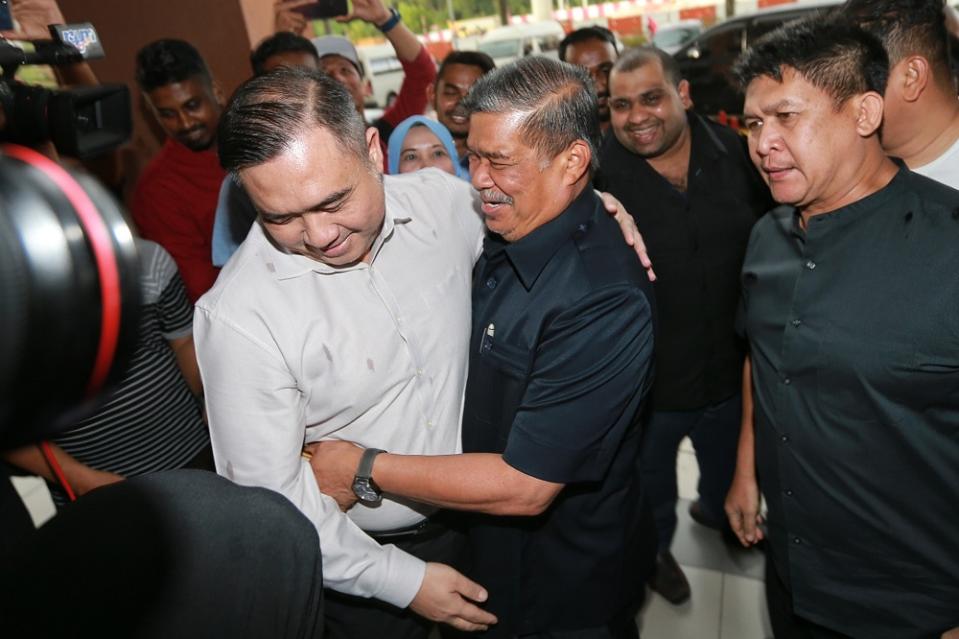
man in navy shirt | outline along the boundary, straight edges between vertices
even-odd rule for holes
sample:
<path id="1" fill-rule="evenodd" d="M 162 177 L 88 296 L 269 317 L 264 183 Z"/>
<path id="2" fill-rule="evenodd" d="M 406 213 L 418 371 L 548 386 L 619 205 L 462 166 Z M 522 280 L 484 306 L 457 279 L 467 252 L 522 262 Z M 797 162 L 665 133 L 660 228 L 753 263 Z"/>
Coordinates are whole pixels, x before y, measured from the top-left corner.
<path id="1" fill-rule="evenodd" d="M 469 521 L 474 575 L 488 590 L 487 608 L 500 619 L 484 637 L 544 637 L 572 631 L 582 638 L 638 637 L 635 615 L 654 550 L 643 545 L 653 521 L 643 513 L 637 464 L 640 435 L 637 417 L 652 379 L 653 299 L 646 274 L 590 187 L 597 160 L 599 129 L 595 96 L 582 69 L 544 58 L 528 58 L 486 75 L 477 82 L 465 103 L 471 114 L 469 137 L 472 183 L 480 193 L 489 237 L 474 272 L 472 336 L 463 422 L 463 455 L 403 456 L 328 444 L 313 466 L 324 491 L 336 490 L 358 466 L 361 456 L 376 459 L 368 468 L 376 486 L 387 492 L 444 507 L 472 511 Z"/>

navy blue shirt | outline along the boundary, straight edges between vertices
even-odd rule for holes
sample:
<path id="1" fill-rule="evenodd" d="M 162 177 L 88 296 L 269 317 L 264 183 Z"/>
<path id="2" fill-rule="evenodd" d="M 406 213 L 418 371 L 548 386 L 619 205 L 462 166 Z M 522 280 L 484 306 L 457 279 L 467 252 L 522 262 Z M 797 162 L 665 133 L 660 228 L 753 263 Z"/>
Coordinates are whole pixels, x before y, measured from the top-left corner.
<path id="1" fill-rule="evenodd" d="M 743 267 L 743 317 L 752 357 L 757 472 L 768 506 L 768 530 L 775 567 L 791 590 L 797 615 L 851 636 L 898 639 L 933 636 L 959 624 L 959 192 L 902 168 L 885 188 L 839 210 L 811 217 L 804 231 L 796 208 L 780 207 L 759 220 L 753 231 Z"/>
<path id="2" fill-rule="evenodd" d="M 640 440 L 636 417 L 651 381 L 654 314 L 649 281 L 632 249 L 625 244 L 620 230 L 591 189 L 587 189 L 559 216 L 511 245 L 495 235 L 488 238 L 474 273 L 472 334 L 463 428 L 463 451 L 502 453 L 506 462 L 529 476 L 566 485 L 546 512 L 536 517 L 472 516 L 473 577 L 491 593 L 487 607 L 500 618 L 486 636 L 506 636 L 543 631 L 602 626 L 635 603 L 644 584 L 643 571 L 649 559 L 643 552 L 640 530 L 643 521 L 636 460 Z"/>

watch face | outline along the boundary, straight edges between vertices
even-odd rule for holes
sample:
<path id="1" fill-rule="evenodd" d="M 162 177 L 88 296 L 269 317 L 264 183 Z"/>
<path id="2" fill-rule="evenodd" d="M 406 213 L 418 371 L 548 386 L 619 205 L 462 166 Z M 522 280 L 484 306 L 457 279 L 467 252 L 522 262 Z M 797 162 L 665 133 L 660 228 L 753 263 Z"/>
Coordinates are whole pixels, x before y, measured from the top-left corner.
<path id="1" fill-rule="evenodd" d="M 381 494 L 370 478 L 355 478 L 352 487 L 354 493 L 360 501 L 369 504 L 379 503 L 382 498 Z"/>

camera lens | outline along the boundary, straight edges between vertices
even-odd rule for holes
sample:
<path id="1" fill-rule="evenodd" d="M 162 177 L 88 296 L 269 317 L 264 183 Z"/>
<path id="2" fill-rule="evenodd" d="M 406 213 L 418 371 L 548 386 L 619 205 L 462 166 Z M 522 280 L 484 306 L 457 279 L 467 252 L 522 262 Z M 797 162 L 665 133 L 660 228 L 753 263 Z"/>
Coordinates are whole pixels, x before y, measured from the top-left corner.
<path id="1" fill-rule="evenodd" d="M 137 256 L 131 232 L 115 200 L 91 178 L 71 172 L 38 153 L 23 147 L 4 145 L 0 159 L 0 367 L 0 447 L 5 448 L 42 439 L 78 421 L 95 408 L 103 389 L 119 376 L 136 345 L 140 299 Z"/>

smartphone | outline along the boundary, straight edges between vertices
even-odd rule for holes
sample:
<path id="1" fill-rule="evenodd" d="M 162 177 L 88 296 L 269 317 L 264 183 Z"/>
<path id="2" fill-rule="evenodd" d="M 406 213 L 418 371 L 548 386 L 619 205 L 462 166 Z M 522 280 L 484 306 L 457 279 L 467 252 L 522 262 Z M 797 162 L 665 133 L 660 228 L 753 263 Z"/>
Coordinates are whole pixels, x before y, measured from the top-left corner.
<path id="1" fill-rule="evenodd" d="M 0 0 L 0 31 L 12 31 L 14 28 L 12 16 L 10 7 L 9 0 Z"/>
<path id="2" fill-rule="evenodd" d="M 349 13 L 347 0 L 318 0 L 292 9 L 310 20 L 329 18 L 346 15 Z"/>

